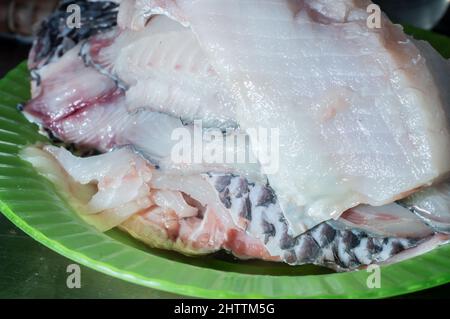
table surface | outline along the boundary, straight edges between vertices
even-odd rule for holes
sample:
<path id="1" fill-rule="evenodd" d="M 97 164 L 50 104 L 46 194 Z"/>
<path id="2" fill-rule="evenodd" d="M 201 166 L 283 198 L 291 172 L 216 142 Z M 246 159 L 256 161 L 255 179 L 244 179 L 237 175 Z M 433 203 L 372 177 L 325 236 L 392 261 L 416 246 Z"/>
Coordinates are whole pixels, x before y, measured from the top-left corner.
<path id="1" fill-rule="evenodd" d="M 133 284 L 108 276 L 81 265 L 81 288 L 68 289 L 66 282 L 68 277 L 67 267 L 74 262 L 48 249 L 25 234 L 0 214 L 0 298 L 136 298 L 180 298 L 181 296 L 162 292 Z M 9 70 L 27 58 L 28 46 L 9 40 L 0 39 L 0 79 Z M 405 296 L 401 298 L 448 298 L 450 294 L 450 284 Z M 448 34 L 448 23 L 450 19 L 450 13 L 436 29 L 441 32 Z"/>

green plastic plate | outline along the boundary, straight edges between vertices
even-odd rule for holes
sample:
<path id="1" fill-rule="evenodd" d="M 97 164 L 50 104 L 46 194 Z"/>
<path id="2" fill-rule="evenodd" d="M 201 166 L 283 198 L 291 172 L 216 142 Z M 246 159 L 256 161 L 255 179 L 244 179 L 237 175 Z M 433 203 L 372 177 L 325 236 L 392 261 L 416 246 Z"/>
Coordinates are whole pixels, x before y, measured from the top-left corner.
<path id="1" fill-rule="evenodd" d="M 151 249 L 117 230 L 102 234 L 83 222 L 57 192 L 51 183 L 36 173 L 32 166 L 18 158 L 18 151 L 25 146 L 39 142 L 46 142 L 45 138 L 37 133 L 37 127 L 29 123 L 16 109 L 16 105 L 29 100 L 29 76 L 25 64 L 21 64 L 0 81 L 0 209 L 7 218 L 32 237 L 51 249 L 79 263 L 115 277 L 148 287 L 189 296 L 215 298 L 375 298 L 399 295 L 433 287 L 450 282 L 450 244 L 426 254 L 394 265 L 381 267 L 381 287 L 370 289 L 367 284 L 371 273 L 364 271 L 344 273 L 333 273 L 323 268 L 312 266 L 291 267 L 283 264 L 254 261 L 237 261 L 225 254 L 196 258 L 191 258 L 174 253 Z M 413 33 L 426 38 L 444 54 L 449 54 L 450 39 L 415 30 L 408 29 Z"/>

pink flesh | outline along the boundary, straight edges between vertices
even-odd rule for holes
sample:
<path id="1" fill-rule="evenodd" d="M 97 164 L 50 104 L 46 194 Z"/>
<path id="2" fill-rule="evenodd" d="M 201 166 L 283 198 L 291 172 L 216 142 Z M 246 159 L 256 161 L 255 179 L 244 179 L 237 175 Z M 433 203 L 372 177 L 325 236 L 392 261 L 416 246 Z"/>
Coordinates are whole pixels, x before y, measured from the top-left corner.
<path id="1" fill-rule="evenodd" d="M 243 230 L 236 227 L 228 228 L 222 224 L 215 211 L 209 208 L 207 209 L 203 218 L 194 217 L 179 219 L 174 211 L 165 209 L 160 207 L 157 207 L 140 214 L 148 221 L 162 230 L 165 231 L 169 240 L 181 242 L 183 246 L 200 251 L 212 252 L 225 249 L 231 252 L 236 256 L 242 258 L 256 258 L 265 260 L 280 261 L 279 256 L 270 256 L 262 242 L 250 236 Z"/>
<path id="2" fill-rule="evenodd" d="M 341 216 L 339 221 L 351 227 L 359 228 L 373 234 L 385 237 L 421 238 L 425 238 L 433 234 L 433 230 L 424 224 L 422 220 L 406 208 L 394 203 L 378 207 L 374 207 L 365 205 L 361 205 L 346 211 Z"/>
<path id="3" fill-rule="evenodd" d="M 58 62 L 46 66 L 40 71 L 41 85 L 33 93 L 33 99 L 26 104 L 24 111 L 27 116 L 48 128 L 58 137 L 67 142 L 72 142 L 82 146 L 105 150 L 109 149 L 113 144 L 116 130 L 120 130 L 120 122 L 107 123 L 112 119 L 122 119 L 126 113 L 125 107 L 120 107 L 123 100 L 123 92 L 117 88 L 114 82 L 94 69 L 84 65 L 82 60 L 77 53 L 80 48 L 76 47 L 66 54 Z"/>
<path id="4" fill-rule="evenodd" d="M 117 89 L 115 83 L 99 73 L 94 69 L 85 66 L 77 53 L 78 48 L 75 48 L 63 56 L 59 62 L 51 64 L 43 68 L 40 73 L 41 79 L 41 86 L 33 92 L 33 99 L 25 106 L 25 112 L 36 118 L 46 125 L 50 125 L 56 122 L 67 118 L 81 110 L 94 106 L 114 102 L 118 95 Z"/>

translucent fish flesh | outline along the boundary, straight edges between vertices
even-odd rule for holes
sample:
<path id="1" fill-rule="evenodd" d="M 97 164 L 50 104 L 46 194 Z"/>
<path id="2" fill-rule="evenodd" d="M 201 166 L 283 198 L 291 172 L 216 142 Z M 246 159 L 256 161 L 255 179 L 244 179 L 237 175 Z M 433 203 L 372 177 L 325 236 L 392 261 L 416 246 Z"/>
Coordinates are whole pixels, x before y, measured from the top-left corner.
<path id="1" fill-rule="evenodd" d="M 62 23 L 65 12 L 64 4 L 42 25 L 30 54 L 29 65 L 32 75 L 32 99 L 23 106 L 23 114 L 60 146 L 38 145 L 23 149 L 20 155 L 55 184 L 84 220 L 102 231 L 117 227 L 153 247 L 173 250 L 189 255 L 203 255 L 225 250 L 242 259 L 254 258 L 297 265 L 314 264 L 341 271 L 359 269 L 372 264 L 393 263 L 425 253 L 450 241 L 450 116 L 450 62 L 441 57 L 429 44 L 412 39 L 383 15 L 380 29 L 367 26 L 369 0 L 124 0 L 120 1 L 79 1 L 86 13 L 84 28 L 69 32 Z M 188 142 L 231 155 L 250 154 L 241 162 L 210 162 L 192 153 L 180 162 L 172 156 L 179 145 L 174 133 L 181 129 L 189 137 Z M 278 131 L 279 142 L 274 150 L 278 165 L 274 171 L 268 171 L 253 130 L 262 129 Z M 240 138 L 245 142 L 238 145 L 232 143 Z"/>

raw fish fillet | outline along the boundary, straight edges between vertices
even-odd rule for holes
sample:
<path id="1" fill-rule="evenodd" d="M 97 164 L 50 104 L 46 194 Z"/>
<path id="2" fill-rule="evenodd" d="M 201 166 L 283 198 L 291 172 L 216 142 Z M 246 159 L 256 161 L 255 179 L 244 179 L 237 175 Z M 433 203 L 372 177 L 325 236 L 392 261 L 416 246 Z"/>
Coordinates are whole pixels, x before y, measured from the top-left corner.
<path id="1" fill-rule="evenodd" d="M 450 183 L 446 182 L 434 187 L 425 189 L 412 195 L 403 201 L 402 204 L 418 215 L 425 223 L 440 232 L 446 233 L 450 233 Z"/>
<path id="2" fill-rule="evenodd" d="M 294 234 L 299 234 L 325 220 L 338 218 L 344 211 L 359 204 L 383 205 L 405 197 L 419 188 L 432 184 L 448 174 L 450 167 L 450 140 L 447 114 L 449 100 L 445 99 L 448 83 L 441 80 L 449 78 L 450 67 L 448 62 L 436 54 L 429 59 L 429 54 L 422 54 L 420 47 L 383 15 L 381 29 L 370 29 L 367 25 L 369 1 L 333 0 L 247 0 L 201 0 L 124 1 L 125 12 L 119 22 L 122 27 L 136 30 L 145 26 L 144 19 L 157 14 L 164 14 L 190 29 L 196 36 L 215 70 L 238 102 L 236 120 L 244 130 L 255 127 L 276 128 L 280 129 L 279 172 L 268 176 L 271 185 L 276 192 Z M 431 69 L 430 63 L 439 67 Z"/>
<path id="3" fill-rule="evenodd" d="M 371 264 L 393 263 L 422 254 L 448 242 L 450 238 L 450 189 L 448 180 L 450 141 L 447 112 L 450 99 L 450 65 L 428 44 L 411 39 L 384 17 L 381 29 L 368 29 L 366 8 L 370 1 L 357 0 L 122 0 L 118 13 L 114 4 L 105 1 L 103 13 L 96 10 L 102 1 L 84 1 L 90 28 L 67 33 L 62 22 L 64 6 L 45 22 L 31 53 L 29 65 L 32 70 L 32 100 L 24 105 L 24 114 L 57 142 L 70 150 L 87 149 L 80 158 L 63 148 L 40 145 L 23 149 L 21 156 L 52 181 L 86 221 L 102 231 L 117 227 L 153 247 L 175 250 L 188 255 L 203 255 L 225 249 L 241 259 L 253 258 L 284 262 L 292 265 L 315 264 L 341 271 L 359 269 Z M 278 129 L 280 133 L 279 168 L 276 172 L 264 171 L 263 158 L 242 163 L 175 162 L 172 155 L 175 145 L 172 133 L 181 128 L 190 133 L 218 130 L 221 140 L 200 139 L 201 148 L 219 147 L 233 155 L 253 152 L 256 142 L 250 132 L 254 128 Z M 228 142 L 240 135 L 246 139 L 245 146 L 229 147 Z M 99 23 L 92 22 L 96 16 L 103 17 Z M 90 157 L 94 151 L 103 154 Z"/>
<path id="4" fill-rule="evenodd" d="M 217 75 L 199 44 L 194 34 L 177 23 L 165 17 L 157 17 L 149 22 L 144 29 L 138 32 L 123 30 L 119 35 L 115 32 L 95 36 L 86 43 L 82 53 L 83 57 L 103 73 L 109 74 L 112 79 L 117 79 L 126 89 L 126 100 L 127 106 L 130 111 L 143 108 L 166 113 L 180 118 L 185 122 L 191 122 L 195 120 L 202 120 L 204 127 L 217 127 L 224 128 L 235 127 L 235 111 L 236 103 L 227 89 Z"/>

